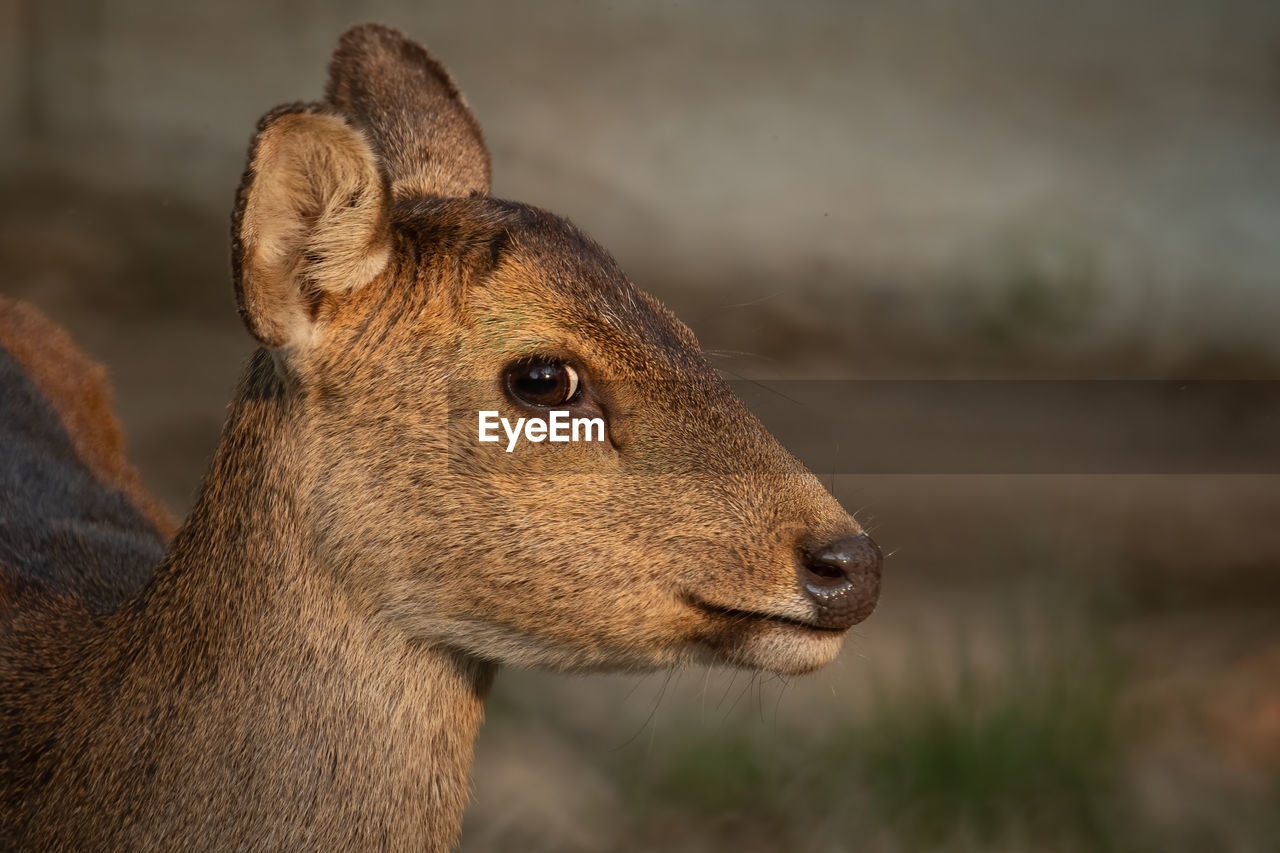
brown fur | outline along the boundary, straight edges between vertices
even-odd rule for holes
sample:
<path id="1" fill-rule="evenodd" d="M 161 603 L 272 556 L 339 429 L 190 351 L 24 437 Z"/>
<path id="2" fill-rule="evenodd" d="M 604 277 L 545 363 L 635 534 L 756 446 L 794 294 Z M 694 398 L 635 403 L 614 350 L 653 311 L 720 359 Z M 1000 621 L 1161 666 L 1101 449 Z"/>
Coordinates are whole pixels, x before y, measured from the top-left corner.
<path id="1" fill-rule="evenodd" d="M 47 601 L 10 614 L 1 666 L 0 841 L 38 849 L 203 848 L 448 849 L 455 842 L 466 800 L 472 745 L 497 663 L 574 670 L 664 667 L 698 661 L 791 673 L 812 670 L 835 657 L 845 632 L 816 628 L 814 603 L 799 590 L 796 554 L 860 530 L 814 478 L 768 434 L 706 362 L 692 334 L 655 300 L 635 289 L 607 253 L 566 221 L 535 208 L 490 198 L 480 133 L 442 69 L 422 49 L 383 27 L 363 27 L 344 36 L 333 64 L 327 106 L 277 110 L 261 124 L 237 205 L 233 237 L 238 299 L 246 324 L 264 345 L 248 365 L 200 497 L 163 563 L 140 595 L 96 621 L 72 601 Z M 579 367 L 585 393 L 569 408 L 607 418 L 605 443 L 523 444 L 513 453 L 476 442 L 476 413 L 530 414 L 501 391 L 504 367 L 527 354 L 554 355 Z M 347 235 L 324 236 L 336 216 Z"/>
<path id="2" fill-rule="evenodd" d="M 168 514 L 146 491 L 136 470 L 125 458 L 123 435 L 112 408 L 112 396 L 105 370 L 93 362 L 74 344 L 69 335 L 30 306 L 0 297 L 0 344 L 16 358 L 56 411 L 81 460 L 102 483 L 126 494 L 165 539 L 172 537 L 175 526 Z"/>
<path id="3" fill-rule="evenodd" d="M 419 45 L 387 27 L 369 24 L 353 28 L 342 36 L 331 63 L 325 100 L 361 127 L 378 127 L 374 147 L 395 179 L 396 195 L 455 197 L 488 193 L 492 164 L 480 128 L 448 71 Z M 432 121 L 424 124 L 419 117 L 432 116 Z"/>

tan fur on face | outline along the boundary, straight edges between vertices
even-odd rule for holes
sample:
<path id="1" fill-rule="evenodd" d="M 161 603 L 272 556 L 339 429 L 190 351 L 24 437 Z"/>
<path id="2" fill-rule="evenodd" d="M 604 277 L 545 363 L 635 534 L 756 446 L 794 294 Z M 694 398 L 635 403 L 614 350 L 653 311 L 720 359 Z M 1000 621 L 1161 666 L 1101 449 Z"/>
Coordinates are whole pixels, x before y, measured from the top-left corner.
<path id="1" fill-rule="evenodd" d="M 328 314 L 326 344 L 314 351 L 301 382 L 308 408 L 302 429 L 314 451 L 299 478 L 310 491 L 318 551 L 379 613 L 421 641 L 459 647 L 488 660 L 559 669 L 649 668 L 703 660 L 789 672 L 809 671 L 835 656 L 840 638 L 782 624 L 716 619 L 690 605 L 690 598 L 728 609 L 810 620 L 814 606 L 796 580 L 796 546 L 857 533 L 859 528 L 813 477 L 770 436 L 708 365 L 691 332 L 655 300 L 637 291 L 603 250 L 562 219 L 533 208 L 485 198 L 397 204 L 391 219 L 399 258 L 411 258 Z M 512 454 L 476 441 L 475 412 L 494 408 L 513 420 L 526 413 L 505 397 L 499 379 L 508 363 L 539 351 L 565 354 L 597 390 L 611 442 L 560 446 L 523 444 Z"/>
<path id="2" fill-rule="evenodd" d="M 254 143 L 238 206 L 234 228 L 238 302 L 247 325 L 259 340 L 272 348 L 301 343 L 309 338 L 312 301 L 322 294 L 350 292 L 368 284 L 386 265 L 389 249 L 386 218 L 387 190 L 372 148 L 361 134 L 340 117 L 302 107 L 280 110 L 264 119 Z"/>

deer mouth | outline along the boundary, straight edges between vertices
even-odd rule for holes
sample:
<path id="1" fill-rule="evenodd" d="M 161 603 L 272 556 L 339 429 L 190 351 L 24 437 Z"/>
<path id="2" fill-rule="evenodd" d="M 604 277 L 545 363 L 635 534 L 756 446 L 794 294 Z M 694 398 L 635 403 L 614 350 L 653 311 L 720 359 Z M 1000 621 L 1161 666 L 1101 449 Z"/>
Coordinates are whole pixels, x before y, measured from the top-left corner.
<path id="1" fill-rule="evenodd" d="M 687 594 L 684 599 L 693 608 L 718 619 L 727 620 L 737 623 L 760 622 L 782 625 L 822 634 L 841 634 L 849 629 L 840 627 L 829 627 L 790 616 L 730 607 L 714 604 Z"/>

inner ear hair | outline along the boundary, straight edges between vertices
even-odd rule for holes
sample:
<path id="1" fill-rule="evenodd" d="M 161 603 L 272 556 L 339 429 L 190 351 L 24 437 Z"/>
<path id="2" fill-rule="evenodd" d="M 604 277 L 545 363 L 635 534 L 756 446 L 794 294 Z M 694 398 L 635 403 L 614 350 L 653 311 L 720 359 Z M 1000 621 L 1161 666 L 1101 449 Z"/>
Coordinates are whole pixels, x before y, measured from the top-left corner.
<path id="1" fill-rule="evenodd" d="M 239 310 L 250 332 L 268 347 L 283 347 L 306 340 L 314 332 L 313 306 L 322 295 L 353 292 L 372 281 L 386 266 L 390 250 L 388 181 L 367 138 L 343 117 L 314 104 L 280 107 L 263 118 L 250 149 L 248 164 L 238 195 L 233 225 L 233 264 Z"/>

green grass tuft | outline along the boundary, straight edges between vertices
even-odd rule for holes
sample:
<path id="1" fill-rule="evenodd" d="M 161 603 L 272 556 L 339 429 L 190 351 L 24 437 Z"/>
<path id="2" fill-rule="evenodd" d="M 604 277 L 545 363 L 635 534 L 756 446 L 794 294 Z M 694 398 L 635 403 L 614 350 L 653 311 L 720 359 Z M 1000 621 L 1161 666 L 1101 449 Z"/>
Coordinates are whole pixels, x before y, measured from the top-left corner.
<path id="1" fill-rule="evenodd" d="M 1116 850 L 1112 814 L 1123 795 L 1124 732 L 1117 726 L 1122 667 L 1104 632 L 1094 626 L 1038 641 L 1017 627 L 979 667 L 976 652 L 959 643 L 956 660 L 941 671 L 920 666 L 903 685 L 879 684 L 870 710 L 813 730 L 761 730 L 757 720 L 726 721 L 714 731 L 698 730 L 648 757 L 645 779 L 629 798 L 647 814 L 679 814 L 752 823 L 767 832 L 802 821 L 801 837 L 812 841 L 817 830 L 841 851 L 852 838 L 895 836 L 911 850 L 941 847 Z"/>
<path id="2" fill-rule="evenodd" d="M 880 692 L 872 714 L 844 734 L 836 753 L 859 766 L 866 786 L 879 805 L 884 819 L 907 834 L 934 843 L 950 837 L 969 837 L 988 844 L 1019 836 L 1061 839 L 1066 835 L 1099 850 L 1106 835 L 1105 803 L 1111 800 L 1119 775 L 1122 744 L 1116 724 L 1119 681 L 1116 662 L 1095 648 L 1034 662 L 1013 662 L 999 675 L 979 676 L 970 660 L 962 658 L 959 686 L 951 690 L 929 681 L 897 693 Z"/>

